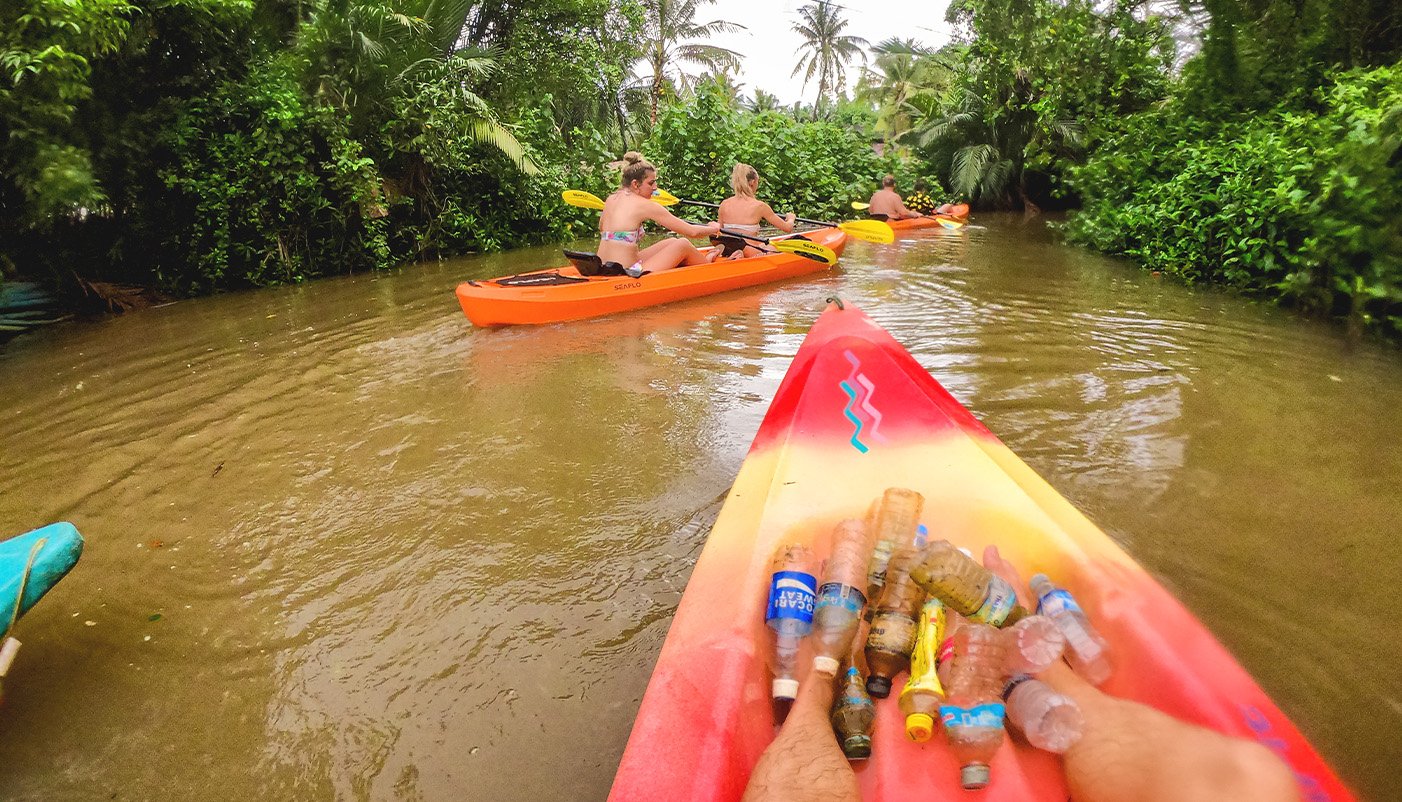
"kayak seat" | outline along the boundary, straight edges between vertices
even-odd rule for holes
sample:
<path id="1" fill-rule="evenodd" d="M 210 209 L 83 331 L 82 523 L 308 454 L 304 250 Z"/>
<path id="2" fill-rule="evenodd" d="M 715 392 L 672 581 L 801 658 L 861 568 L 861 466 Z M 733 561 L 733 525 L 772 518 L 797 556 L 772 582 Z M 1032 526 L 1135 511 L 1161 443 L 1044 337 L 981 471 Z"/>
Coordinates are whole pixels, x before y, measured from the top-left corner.
<path id="1" fill-rule="evenodd" d="M 882 221 L 889 221 L 889 216 L 885 214 L 875 213 L 877 214 L 869 214 L 867 219 L 872 219 Z"/>
<path id="2" fill-rule="evenodd" d="M 562 275 L 556 271 L 520 274 L 494 280 L 490 282 L 500 286 L 514 287 L 519 286 L 543 286 L 560 285 L 587 282 L 585 278 Z"/>
<path id="3" fill-rule="evenodd" d="M 721 247 L 723 258 L 731 256 L 732 254 L 743 250 L 746 244 L 744 240 L 738 237 L 727 235 L 711 235 L 710 240 L 713 244 Z"/>
<path id="4" fill-rule="evenodd" d="M 575 251 L 564 248 L 563 252 L 566 257 L 582 276 L 624 276 L 628 275 L 625 269 L 621 264 L 611 261 L 603 262 L 596 253 Z"/>

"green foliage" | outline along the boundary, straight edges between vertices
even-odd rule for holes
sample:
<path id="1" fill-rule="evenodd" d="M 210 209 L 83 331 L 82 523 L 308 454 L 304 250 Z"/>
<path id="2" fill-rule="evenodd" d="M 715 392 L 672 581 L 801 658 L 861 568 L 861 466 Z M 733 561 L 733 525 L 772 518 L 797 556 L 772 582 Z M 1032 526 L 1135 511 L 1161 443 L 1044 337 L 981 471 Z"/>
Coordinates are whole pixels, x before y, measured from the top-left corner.
<path id="1" fill-rule="evenodd" d="M 1214 125 L 1204 124 L 1190 104 L 1176 104 L 1127 119 L 1096 156 L 1073 174 L 1072 183 L 1087 201 L 1084 210 L 1073 217 L 1068 228 L 1072 238 L 1102 250 L 1134 256 L 1148 267 L 1191 281 L 1219 282 L 1392 335 L 1402 334 L 1402 65 L 1344 73 L 1307 98 L 1308 110 L 1287 101 L 1269 112 Z"/>
<path id="2" fill-rule="evenodd" d="M 802 121 L 779 111 L 752 112 L 736 110 L 719 91 L 704 91 L 690 101 L 664 108 L 651 138 L 645 143 L 647 157 L 658 166 L 660 183 L 679 197 L 716 203 L 731 194 L 729 177 L 736 161 L 753 165 L 762 176 L 761 195 L 777 212 L 791 211 L 815 219 L 832 219 L 850 216 L 849 200 L 868 197 L 880 176 L 895 166 L 893 160 L 876 157 L 866 131 L 831 120 Z M 871 112 L 861 112 L 869 124 Z"/>
<path id="3" fill-rule="evenodd" d="M 170 192 L 162 198 L 166 233 L 156 274 L 163 284 L 183 291 L 292 282 L 322 274 L 389 265 L 385 224 L 364 214 L 377 202 L 379 189 L 374 164 L 350 136 L 346 119 L 332 109 L 308 102 L 287 65 L 270 64 L 250 75 L 246 81 L 225 84 L 208 97 L 192 103 L 170 134 L 169 146 L 179 160 L 161 176 Z"/>

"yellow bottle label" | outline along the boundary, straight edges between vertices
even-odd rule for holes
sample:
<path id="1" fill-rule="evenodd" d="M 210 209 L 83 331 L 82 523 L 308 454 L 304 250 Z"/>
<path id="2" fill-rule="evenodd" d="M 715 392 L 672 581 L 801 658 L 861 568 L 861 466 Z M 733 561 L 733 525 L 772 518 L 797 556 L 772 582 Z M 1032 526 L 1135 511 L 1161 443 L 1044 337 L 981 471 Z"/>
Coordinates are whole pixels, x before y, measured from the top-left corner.
<path id="1" fill-rule="evenodd" d="M 920 691 L 931 691 L 941 696 L 945 693 L 936 672 L 938 650 L 944 639 L 945 624 L 944 605 L 938 598 L 928 598 L 922 607 L 917 628 L 916 640 L 911 660 L 910 677 L 902 693 L 902 697 Z"/>

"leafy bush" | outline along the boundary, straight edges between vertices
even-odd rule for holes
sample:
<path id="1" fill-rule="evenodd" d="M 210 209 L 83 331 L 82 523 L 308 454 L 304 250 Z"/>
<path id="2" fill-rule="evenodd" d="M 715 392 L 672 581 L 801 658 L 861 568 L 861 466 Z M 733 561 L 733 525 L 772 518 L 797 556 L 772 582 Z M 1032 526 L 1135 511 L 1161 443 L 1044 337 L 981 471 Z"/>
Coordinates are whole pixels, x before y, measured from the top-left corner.
<path id="1" fill-rule="evenodd" d="M 1071 173 L 1070 184 L 1086 199 L 1084 209 L 1072 217 L 1067 228 L 1073 239 L 1105 251 L 1133 256 L 1147 267 L 1189 280 L 1220 282 L 1322 314 L 1346 318 L 1353 325 L 1402 336 L 1402 65 L 1338 74 L 1332 83 L 1314 93 L 1304 110 L 1286 102 L 1269 113 L 1210 124 L 1175 105 L 1128 118 L 1087 164 Z"/>

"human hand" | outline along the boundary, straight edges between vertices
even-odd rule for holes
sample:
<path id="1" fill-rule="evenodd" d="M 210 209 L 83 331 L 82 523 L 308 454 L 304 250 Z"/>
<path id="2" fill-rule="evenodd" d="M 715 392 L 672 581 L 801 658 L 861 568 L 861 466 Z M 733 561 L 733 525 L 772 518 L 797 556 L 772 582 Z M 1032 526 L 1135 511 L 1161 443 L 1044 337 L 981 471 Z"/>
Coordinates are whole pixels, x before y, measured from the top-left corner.
<path id="1" fill-rule="evenodd" d="M 1084 725 L 1082 737 L 1063 755 L 1069 791 L 1078 802 L 1213 802 L 1217 800 L 1257 800 L 1275 802 L 1299 799 L 1299 788 L 1286 764 L 1262 745 L 1184 722 L 1146 705 L 1106 695 L 1059 661 L 1038 677 L 1055 690 L 1072 698 L 1081 709 Z M 983 555 L 984 566 L 1014 586 L 1020 603 L 1029 609 L 1030 594 L 1014 566 L 1002 558 L 995 546 L 989 545 Z"/>
<path id="2" fill-rule="evenodd" d="M 741 802 L 812 802 L 818 800 L 837 802 L 859 802 L 860 793 L 855 774 L 837 741 L 829 716 L 835 692 L 835 680 L 811 671 L 804 681 L 778 735 L 763 752 L 751 774 Z"/>

